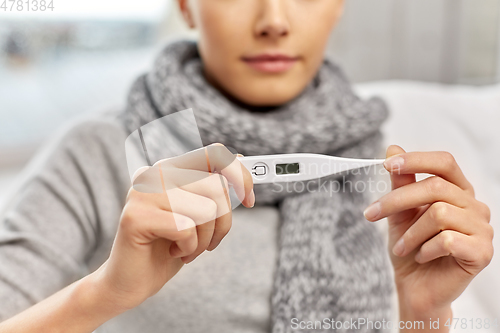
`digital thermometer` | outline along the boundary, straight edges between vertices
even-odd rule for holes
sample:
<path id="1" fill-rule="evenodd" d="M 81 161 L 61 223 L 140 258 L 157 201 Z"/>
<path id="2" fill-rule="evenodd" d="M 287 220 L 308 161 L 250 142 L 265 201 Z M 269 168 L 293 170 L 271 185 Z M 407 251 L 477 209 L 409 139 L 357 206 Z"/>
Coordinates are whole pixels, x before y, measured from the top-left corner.
<path id="1" fill-rule="evenodd" d="M 252 156 L 237 157 L 240 162 L 249 170 L 253 178 L 254 184 L 281 182 L 306 181 L 340 173 L 346 171 L 374 165 L 382 164 L 386 159 L 356 159 L 331 156 L 327 155 L 307 153 L 296 153 L 294 154 L 283 154 Z"/>

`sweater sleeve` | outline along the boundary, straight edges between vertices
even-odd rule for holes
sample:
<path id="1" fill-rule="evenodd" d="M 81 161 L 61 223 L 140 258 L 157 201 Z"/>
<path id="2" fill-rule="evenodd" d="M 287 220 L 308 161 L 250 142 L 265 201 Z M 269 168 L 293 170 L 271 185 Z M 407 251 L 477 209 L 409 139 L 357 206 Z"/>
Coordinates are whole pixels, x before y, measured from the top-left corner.
<path id="1" fill-rule="evenodd" d="M 36 155 L 24 170 L 21 180 L 0 214 L 0 321 L 7 319 L 49 296 L 87 274 L 104 262 L 109 254 L 130 183 L 126 163 L 124 144 L 125 135 L 117 120 L 103 114 L 72 123 L 56 134 Z"/>

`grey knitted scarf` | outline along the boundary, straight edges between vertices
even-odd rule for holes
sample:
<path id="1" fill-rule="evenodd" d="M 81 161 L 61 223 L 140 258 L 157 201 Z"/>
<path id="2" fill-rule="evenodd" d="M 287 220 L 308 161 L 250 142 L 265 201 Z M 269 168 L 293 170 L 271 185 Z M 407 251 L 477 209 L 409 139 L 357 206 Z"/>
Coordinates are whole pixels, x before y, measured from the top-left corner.
<path id="1" fill-rule="evenodd" d="M 316 76 L 298 97 L 284 105 L 264 112 L 253 112 L 225 97 L 205 80 L 196 42 L 177 41 L 167 45 L 158 55 L 151 70 L 136 79 L 129 92 L 126 111 L 123 115 L 125 126 L 131 132 L 151 121 L 180 110 L 193 108 L 203 145 L 219 142 L 234 148 L 245 156 L 264 154 L 307 152 L 359 158 L 374 158 L 381 153 L 381 136 L 379 128 L 388 115 L 386 106 L 380 99 L 360 100 L 353 92 L 342 72 L 332 61 L 325 59 Z M 392 288 L 392 277 L 385 247 L 374 225 L 364 219 L 362 211 L 368 204 L 364 194 L 356 191 L 326 191 L 317 185 L 314 191 L 304 191 L 305 186 L 292 186 L 286 191 L 276 184 L 255 185 L 256 204 L 276 204 L 281 214 L 279 252 L 272 298 L 272 333 L 291 332 L 293 317 L 297 321 L 331 320 L 344 322 L 364 318 L 373 322 L 391 319 L 390 301 Z M 336 332 L 373 332 L 382 331 L 370 326 L 354 326 L 347 329 L 345 325 Z M 358 173 L 330 178 L 342 182 L 359 180 L 363 176 Z M 304 331 L 322 332 L 317 328 Z M 327 326 L 323 326 L 323 331 L 332 331 Z"/>

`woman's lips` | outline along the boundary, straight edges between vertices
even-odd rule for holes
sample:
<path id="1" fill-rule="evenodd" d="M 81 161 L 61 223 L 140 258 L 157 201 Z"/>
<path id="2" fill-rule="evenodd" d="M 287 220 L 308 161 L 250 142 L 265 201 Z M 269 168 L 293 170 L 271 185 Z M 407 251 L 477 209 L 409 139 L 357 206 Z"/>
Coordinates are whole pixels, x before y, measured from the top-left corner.
<path id="1" fill-rule="evenodd" d="M 259 55 L 250 57 L 243 57 L 242 60 L 246 63 L 252 68 L 262 72 L 271 73 L 277 73 L 284 72 L 288 70 L 298 61 L 299 57 L 293 57 L 281 54 L 263 54 Z"/>

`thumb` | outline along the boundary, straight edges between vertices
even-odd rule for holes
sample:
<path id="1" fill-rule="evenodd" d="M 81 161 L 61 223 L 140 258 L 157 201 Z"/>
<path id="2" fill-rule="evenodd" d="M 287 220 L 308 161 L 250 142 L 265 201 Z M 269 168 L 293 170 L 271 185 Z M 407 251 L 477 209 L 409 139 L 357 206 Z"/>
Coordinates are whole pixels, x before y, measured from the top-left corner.
<path id="1" fill-rule="evenodd" d="M 388 217 L 389 226 L 397 226 L 394 228 L 390 228 L 390 232 L 389 243 L 391 247 L 394 246 L 395 241 L 405 232 L 413 219 L 418 216 L 419 210 L 414 208 L 393 215 Z M 411 183 L 417 182 L 415 174 L 401 174 L 398 169 L 393 170 L 390 175 L 392 187 L 393 190 Z M 390 158 L 406 152 L 404 149 L 397 145 L 391 145 L 387 148 L 386 155 L 386 160 Z M 402 224 L 403 220 L 407 222 Z"/>
<path id="2" fill-rule="evenodd" d="M 416 178 L 415 174 L 400 174 L 398 170 L 396 170 L 391 173 L 390 177 L 392 186 L 392 190 L 411 183 L 416 182 Z M 404 149 L 397 145 L 391 145 L 387 148 L 386 155 L 386 159 L 393 156 L 407 152 Z M 384 162 L 384 167 L 386 168 Z"/>

